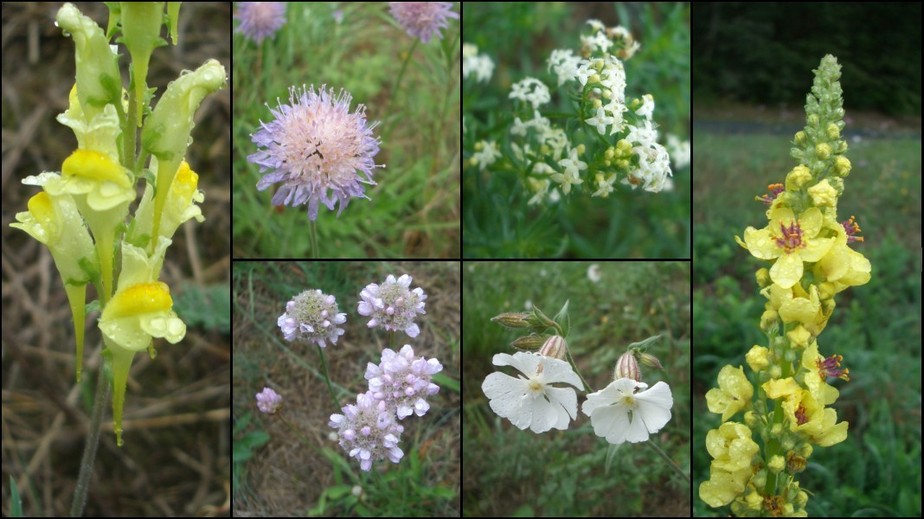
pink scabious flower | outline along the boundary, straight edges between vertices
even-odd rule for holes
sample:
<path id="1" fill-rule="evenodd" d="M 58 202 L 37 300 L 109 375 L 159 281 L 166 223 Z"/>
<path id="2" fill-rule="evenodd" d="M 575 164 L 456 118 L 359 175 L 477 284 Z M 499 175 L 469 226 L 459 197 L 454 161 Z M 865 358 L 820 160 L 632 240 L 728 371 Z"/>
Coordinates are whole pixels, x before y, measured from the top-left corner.
<path id="1" fill-rule="evenodd" d="M 395 421 L 395 415 L 387 409 L 385 402 L 375 399 L 370 392 L 358 394 L 356 404 L 349 404 L 341 409 L 344 414 L 331 414 L 329 426 L 339 431 L 339 444 L 352 457 L 359 459 L 361 470 L 370 471 L 373 462 L 387 458 L 394 463 L 398 463 L 403 456 L 403 451 L 397 446 L 404 428 Z"/>
<path id="2" fill-rule="evenodd" d="M 368 363 L 365 377 L 369 382 L 369 393 L 376 399 L 385 402 L 389 409 L 394 409 L 399 420 L 416 413 L 417 416 L 422 416 L 431 408 L 426 398 L 437 393 L 440 388 L 431 382 L 432 375 L 441 371 L 443 367 L 437 359 L 433 358 L 416 357 L 411 345 L 404 345 L 398 353 L 386 348 L 382 353 L 380 365 Z"/>
<path id="3" fill-rule="evenodd" d="M 236 30 L 259 44 L 264 39 L 273 35 L 285 22 L 286 4 L 282 2 L 238 2 L 238 12 L 233 16 L 241 22 Z"/>
<path id="4" fill-rule="evenodd" d="M 336 344 L 339 336 L 344 334 L 344 330 L 335 326 L 346 322 L 346 313 L 338 313 L 338 307 L 334 296 L 325 294 L 318 290 L 307 290 L 294 297 L 286 306 L 286 312 L 279 317 L 277 323 L 287 341 L 293 341 L 297 339 L 318 344 L 321 348 L 326 347 L 326 341 Z"/>
<path id="5" fill-rule="evenodd" d="M 282 397 L 270 388 L 266 387 L 260 392 L 256 394 L 257 406 L 262 413 L 271 414 L 275 414 L 282 405 Z"/>
<path id="6" fill-rule="evenodd" d="M 375 164 L 373 158 L 379 152 L 380 140 L 372 134 L 377 123 L 367 124 L 365 106 L 360 104 L 353 113 L 349 111 L 352 96 L 342 89 L 338 95 L 323 84 L 317 92 L 313 86 L 300 89 L 291 88 L 289 104 L 279 103 L 278 109 L 270 109 L 274 119 L 268 123 L 261 122 L 261 127 L 252 136 L 252 140 L 258 147 L 258 151 L 248 156 L 248 160 L 260 167 L 260 173 L 264 175 L 257 183 L 257 188 L 262 191 L 276 183 L 280 185 L 272 200 L 273 205 L 308 205 L 309 220 L 317 220 L 319 201 L 332 211 L 336 202 L 340 202 L 338 217 L 353 196 L 369 199 L 364 193 L 363 184 L 375 185 L 372 176 L 374 168 L 383 166 Z"/>
<path id="7" fill-rule="evenodd" d="M 405 274 L 396 279 L 393 275 L 388 275 L 383 285 L 369 284 L 360 292 L 361 300 L 358 305 L 358 311 L 360 315 L 372 317 L 366 325 L 371 328 L 381 327 L 389 331 L 402 331 L 412 338 L 418 336 L 420 331 L 414 320 L 417 314 L 425 314 L 425 301 L 427 297 L 420 287 L 410 290 L 411 277 Z"/>
<path id="8" fill-rule="evenodd" d="M 423 43 L 427 43 L 434 35 L 438 39 L 443 38 L 439 30 L 448 27 L 448 18 L 459 18 L 458 13 L 451 11 L 452 2 L 389 2 L 390 12 L 409 35 L 419 38 Z"/>

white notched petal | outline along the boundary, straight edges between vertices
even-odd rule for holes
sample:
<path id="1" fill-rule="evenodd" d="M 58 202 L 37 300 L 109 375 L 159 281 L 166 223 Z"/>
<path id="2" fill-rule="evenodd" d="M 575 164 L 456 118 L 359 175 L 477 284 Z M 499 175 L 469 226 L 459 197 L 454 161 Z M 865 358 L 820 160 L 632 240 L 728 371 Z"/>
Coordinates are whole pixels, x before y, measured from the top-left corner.
<path id="1" fill-rule="evenodd" d="M 670 420 L 673 401 L 671 391 L 668 385 L 662 381 L 660 381 L 650 388 L 635 395 L 638 406 L 636 414 L 644 421 L 647 428 L 650 433 L 654 433 L 660 430 Z"/>

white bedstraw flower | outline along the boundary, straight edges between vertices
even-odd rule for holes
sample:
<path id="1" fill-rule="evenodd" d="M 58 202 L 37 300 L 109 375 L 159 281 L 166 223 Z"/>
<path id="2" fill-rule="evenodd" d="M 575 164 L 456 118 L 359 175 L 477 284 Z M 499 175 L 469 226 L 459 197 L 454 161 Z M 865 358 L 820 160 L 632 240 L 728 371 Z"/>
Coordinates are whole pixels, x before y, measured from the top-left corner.
<path id="1" fill-rule="evenodd" d="M 463 43 L 463 58 L 462 62 L 463 74 L 463 78 L 467 78 L 472 74 L 477 82 L 485 82 L 489 81 L 493 73 L 494 67 L 494 63 L 490 57 L 484 54 L 479 54 L 477 46 L 467 43 Z"/>
<path id="2" fill-rule="evenodd" d="M 678 137 L 668 133 L 666 147 L 672 160 L 674 161 L 674 164 L 677 169 L 681 169 L 689 165 L 691 152 L 689 141 L 683 141 Z"/>
<path id="3" fill-rule="evenodd" d="M 492 361 L 495 366 L 512 366 L 523 374 L 515 378 L 498 371 L 487 376 L 482 385 L 482 390 L 490 400 L 490 407 L 499 416 L 509 419 L 513 425 L 522 430 L 528 428 L 537 434 L 553 429 L 566 430 L 571 420 L 577 417 L 577 397 L 574 388 L 553 386 L 554 382 L 569 384 L 580 390 L 584 389 L 582 382 L 567 362 L 527 352 L 518 352 L 513 355 L 505 354 L 496 354 Z"/>
<path id="4" fill-rule="evenodd" d="M 587 276 L 589 280 L 593 283 L 598 283 L 601 279 L 601 274 L 600 269 L 598 264 L 594 263 L 589 266 L 587 272 Z"/>
<path id="5" fill-rule="evenodd" d="M 425 301 L 427 297 L 421 288 L 410 289 L 412 278 L 405 274 L 396 279 L 393 275 L 388 275 L 385 282 L 380 285 L 374 284 L 367 285 L 360 293 L 361 299 L 358 305 L 358 314 L 371 317 L 367 324 L 369 328 L 380 327 L 388 331 L 402 331 L 412 338 L 417 337 L 420 331 L 414 320 L 417 314 L 425 314 Z"/>
<path id="6" fill-rule="evenodd" d="M 538 79 L 528 77 L 518 82 L 513 84 L 509 98 L 523 101 L 531 104 L 534 109 L 538 109 L 542 105 L 548 103 L 551 99 L 550 93 L 548 87 Z"/>
<path id="7" fill-rule="evenodd" d="M 480 150 L 475 152 L 471 158 L 473 165 L 477 165 L 482 172 L 487 166 L 492 165 L 501 155 L 494 141 L 481 141 L 476 144 L 476 149 L 480 148 Z"/>
<path id="8" fill-rule="evenodd" d="M 642 105 L 636 110 L 636 114 L 643 117 L 650 119 L 653 113 L 655 106 L 654 100 L 652 94 L 645 94 L 642 98 Z"/>
<path id="9" fill-rule="evenodd" d="M 671 419 L 672 395 L 669 386 L 663 382 L 658 382 L 648 390 L 647 384 L 627 378 L 621 378 L 614 381 L 602 390 L 589 394 L 581 409 L 590 418 L 596 435 L 604 438 L 611 444 L 620 444 L 626 442 L 635 443 L 646 441 L 650 435 L 660 430 Z"/>
<path id="10" fill-rule="evenodd" d="M 558 49 L 553 50 L 548 60 L 548 70 L 555 73 L 558 78 L 558 86 L 561 86 L 564 82 L 575 79 L 578 73 L 578 66 L 582 61 L 580 57 L 574 55 L 572 50 L 568 49 Z"/>
<path id="11" fill-rule="evenodd" d="M 584 120 L 589 125 L 595 127 L 600 135 L 605 135 L 607 126 L 614 123 L 614 118 L 606 115 L 603 107 L 598 107 L 595 116 Z"/>

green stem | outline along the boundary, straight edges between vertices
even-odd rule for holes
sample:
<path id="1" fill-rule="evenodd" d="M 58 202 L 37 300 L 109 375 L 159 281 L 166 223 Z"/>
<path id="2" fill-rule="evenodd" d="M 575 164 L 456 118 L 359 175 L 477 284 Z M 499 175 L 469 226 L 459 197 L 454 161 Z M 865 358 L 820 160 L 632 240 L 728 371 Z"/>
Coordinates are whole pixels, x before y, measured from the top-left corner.
<path id="1" fill-rule="evenodd" d="M 101 306 L 104 307 L 108 302 L 115 288 L 113 279 L 114 275 L 113 269 L 114 243 L 114 235 L 110 229 L 104 229 L 96 239 L 95 243 L 100 264 L 102 292 L 99 293 Z"/>
<path id="2" fill-rule="evenodd" d="M 309 232 L 311 252 L 312 258 L 317 259 L 321 257 L 318 250 L 318 245 L 316 227 L 316 221 L 312 220 L 309 223 Z"/>
<path id="3" fill-rule="evenodd" d="M 321 361 L 323 373 L 325 380 L 335 409 L 339 408 L 340 406 L 336 397 L 330 381 L 327 364 L 322 348 L 320 346 L 316 346 Z"/>
<path id="4" fill-rule="evenodd" d="M 83 454 L 80 465 L 80 469 L 74 494 L 70 515 L 72 517 L 81 517 L 86 503 L 90 480 L 99 442 L 100 426 L 102 421 L 104 408 L 109 396 L 110 388 L 101 364 L 98 374 L 96 391 Z"/>
<path id="5" fill-rule="evenodd" d="M 587 392 L 595 392 L 589 385 L 581 374 L 570 352 L 570 348 L 565 348 L 568 358 L 575 371 L 581 380 L 584 385 Z"/>
<path id="6" fill-rule="evenodd" d="M 394 99 L 399 91 L 400 86 L 411 57 L 416 47 L 420 40 L 414 38 L 411 46 L 404 60 L 392 92 L 392 99 Z"/>
<path id="7" fill-rule="evenodd" d="M 667 461 L 674 469 L 678 473 L 684 477 L 690 483 L 690 476 L 683 472 L 679 465 L 675 462 L 656 444 L 650 440 L 644 442 L 653 449 Z"/>
<path id="8" fill-rule="evenodd" d="M 298 436 L 300 440 L 313 450 L 316 450 L 316 445 L 299 429 L 292 424 L 280 414 L 277 414 L 278 418 L 294 433 Z"/>
<path id="9" fill-rule="evenodd" d="M 127 123 L 123 129 L 123 141 L 124 145 L 123 158 L 123 164 L 130 166 L 135 165 L 136 139 L 137 134 L 138 116 L 137 111 L 138 101 L 135 94 L 135 89 L 130 87 L 128 90 L 129 98 L 129 107 L 127 113 Z"/>

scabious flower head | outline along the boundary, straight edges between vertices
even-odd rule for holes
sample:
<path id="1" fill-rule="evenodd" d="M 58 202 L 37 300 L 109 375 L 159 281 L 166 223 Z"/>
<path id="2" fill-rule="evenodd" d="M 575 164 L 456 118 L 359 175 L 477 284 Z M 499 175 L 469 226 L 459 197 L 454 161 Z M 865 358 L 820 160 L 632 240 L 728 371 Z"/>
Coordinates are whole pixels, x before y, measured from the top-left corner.
<path id="1" fill-rule="evenodd" d="M 257 406 L 262 413 L 271 414 L 275 414 L 282 405 L 282 397 L 269 387 L 265 387 L 262 391 L 256 394 Z"/>
<path id="2" fill-rule="evenodd" d="M 414 321 L 417 314 L 425 314 L 425 301 L 427 297 L 421 288 L 410 289 L 412 278 L 405 274 L 396 279 L 393 275 L 388 275 L 385 282 L 380 285 L 376 284 L 369 284 L 360 292 L 361 300 L 358 305 L 358 311 L 360 315 L 372 317 L 367 324 L 369 328 L 380 327 L 388 331 L 402 331 L 412 338 L 418 336 L 420 329 Z"/>
<path id="3" fill-rule="evenodd" d="M 369 393 L 376 399 L 385 402 L 388 408 L 394 410 L 399 420 L 411 415 L 423 416 L 431 407 L 425 398 L 438 393 L 439 387 L 431 382 L 432 375 L 441 371 L 443 366 L 434 358 L 416 357 L 411 345 L 404 345 L 398 353 L 386 348 L 382 353 L 380 365 L 368 363 L 365 376 L 369 383 Z"/>
<path id="4" fill-rule="evenodd" d="M 582 411 L 591 418 L 595 434 L 606 439 L 609 443 L 618 445 L 627 441 L 631 443 L 646 441 L 650 435 L 660 430 L 671 419 L 672 394 L 668 385 L 661 380 L 649 389 L 647 384 L 628 378 L 620 378 L 610 383 L 606 388 L 588 395 L 582 407 Z"/>
<path id="5" fill-rule="evenodd" d="M 388 410 L 386 402 L 376 399 L 370 392 L 358 394 L 356 404 L 350 404 L 342 408 L 343 414 L 331 414 L 329 426 L 339 431 L 339 444 L 352 457 L 359 459 L 361 470 L 370 471 L 373 462 L 387 458 L 394 463 L 398 463 L 403 456 L 403 452 L 398 446 L 403 427 L 395 421 L 395 414 Z"/>
<path id="6" fill-rule="evenodd" d="M 310 220 L 317 220 L 319 201 L 332 211 L 339 200 L 338 216 L 353 197 L 367 198 L 362 184 L 376 185 L 372 178 L 374 167 L 384 167 L 375 164 L 373 158 L 379 152 L 380 140 L 372 134 L 377 123 L 367 124 L 364 105 L 358 105 L 354 113 L 349 111 L 352 96 L 342 89 L 339 94 L 323 85 L 316 91 L 314 87 L 290 88 L 289 104 L 280 103 L 278 109 L 270 109 L 274 119 L 268 123 L 261 123 L 261 127 L 252 136 L 252 140 L 260 149 L 247 157 L 249 161 L 259 166 L 263 176 L 257 184 L 258 190 L 264 190 L 276 183 L 280 185 L 272 200 L 274 205 L 308 205 L 308 215 Z"/>
<path id="7" fill-rule="evenodd" d="M 322 347 L 326 347 L 326 341 L 336 344 L 339 336 L 344 334 L 344 329 L 335 326 L 346 322 L 346 313 L 338 313 L 338 307 L 334 295 L 327 295 L 319 290 L 306 290 L 287 303 L 285 312 L 278 319 L 277 323 L 283 333 L 286 340 L 291 341 L 298 339 L 308 342 L 313 342 Z"/>
<path id="8" fill-rule="evenodd" d="M 491 409 L 500 416 L 509 419 L 513 425 L 522 430 L 528 428 L 537 434 L 553 429 L 566 430 L 571 419 L 575 419 L 577 415 L 577 398 L 574 388 L 553 386 L 556 383 L 564 383 L 583 390 L 583 384 L 568 362 L 540 355 L 535 353 L 518 352 L 513 355 L 505 354 L 496 354 L 492 361 L 495 366 L 512 366 L 523 374 L 515 378 L 500 372 L 493 373 L 487 376 L 482 385 L 482 390 L 489 399 Z"/>
<path id="9" fill-rule="evenodd" d="M 236 30 L 259 44 L 266 38 L 276 33 L 285 23 L 286 2 L 238 2 L 238 12 L 233 16 L 241 22 Z"/>
<path id="10" fill-rule="evenodd" d="M 459 19 L 458 13 L 451 11 L 452 2 L 389 2 L 390 11 L 393 16 L 409 35 L 418 38 L 424 43 L 428 43 L 434 36 L 438 39 L 442 38 L 440 30 L 448 27 L 448 18 Z"/>

